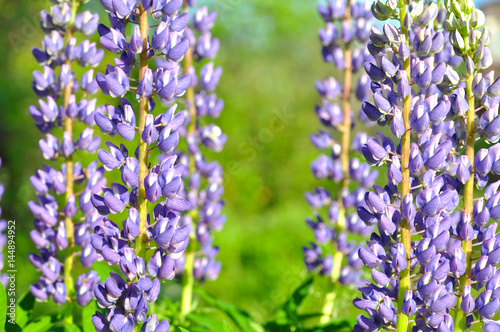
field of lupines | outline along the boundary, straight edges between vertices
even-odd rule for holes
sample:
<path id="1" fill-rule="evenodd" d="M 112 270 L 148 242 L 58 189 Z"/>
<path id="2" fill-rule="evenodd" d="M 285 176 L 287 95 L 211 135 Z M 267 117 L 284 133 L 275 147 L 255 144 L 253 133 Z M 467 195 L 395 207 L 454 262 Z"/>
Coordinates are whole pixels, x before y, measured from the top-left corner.
<path id="1" fill-rule="evenodd" d="M 13 331 L 250 331 L 500 331 L 500 237 L 497 228 L 500 217 L 500 80 L 491 69 L 494 58 L 489 46 L 496 42 L 483 13 L 472 0 L 415 1 L 403 0 L 364 1 L 120 0 L 39 0 L 27 6 L 12 2 L 0 4 L 5 32 L 0 122 L 0 194 L 3 211 L 0 223 L 0 330 Z"/>

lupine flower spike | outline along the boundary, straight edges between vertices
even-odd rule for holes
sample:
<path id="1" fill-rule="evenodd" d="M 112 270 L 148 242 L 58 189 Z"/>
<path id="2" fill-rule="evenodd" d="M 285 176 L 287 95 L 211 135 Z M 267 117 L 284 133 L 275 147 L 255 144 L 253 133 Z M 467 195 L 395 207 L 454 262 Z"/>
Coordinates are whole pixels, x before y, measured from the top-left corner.
<path id="1" fill-rule="evenodd" d="M 92 68 L 97 66 L 105 53 L 88 40 L 77 41 L 77 34 L 89 37 L 96 31 L 99 16 L 88 11 L 78 13 L 80 1 L 72 1 L 55 1 L 49 12 L 42 10 L 41 15 L 41 27 L 46 34 L 41 48 L 33 48 L 33 54 L 42 68 L 33 72 L 33 89 L 39 98 L 38 105 L 30 107 L 29 111 L 37 127 L 46 136 L 38 143 L 43 156 L 49 163 L 37 171 L 29 180 L 37 195 L 37 202 L 29 202 L 29 207 L 35 218 L 35 229 L 31 231 L 31 238 L 40 252 L 29 256 L 30 261 L 41 274 L 37 283 L 31 286 L 31 293 L 40 301 L 45 301 L 51 297 L 56 303 L 75 302 L 85 307 L 93 297 L 93 287 L 100 280 L 96 272 L 89 271 L 80 275 L 75 282 L 74 268 L 78 261 L 84 268 L 89 268 L 100 257 L 90 243 L 90 233 L 94 227 L 103 221 L 91 203 L 91 195 L 100 193 L 106 180 L 102 177 L 104 171 L 95 161 L 86 166 L 77 160 L 78 151 L 93 153 L 98 149 L 100 142 L 99 136 L 95 136 L 92 127 L 95 123 L 93 114 L 97 111 L 95 99 L 87 99 L 89 95 L 95 93 L 98 88 Z M 72 126 L 79 121 L 87 126 L 78 134 Z M 77 64 L 87 69 L 79 79 L 75 72 Z"/>
<path id="2" fill-rule="evenodd" d="M 205 6 L 193 12 L 191 26 L 185 29 L 184 35 L 189 41 L 191 46 L 184 59 L 184 68 L 186 73 L 190 73 L 192 78 L 191 84 L 186 93 L 186 119 L 182 132 L 186 140 L 187 147 L 185 151 L 177 151 L 182 163 L 190 166 L 185 168 L 183 176 L 184 180 L 183 192 L 191 204 L 191 210 L 183 218 L 183 224 L 189 224 L 192 228 L 190 244 L 184 255 L 175 261 L 177 270 L 182 276 L 181 315 L 187 314 L 191 308 L 193 286 L 195 278 L 201 281 L 217 279 L 222 265 L 216 259 L 219 248 L 213 245 L 213 232 L 221 230 L 225 222 L 225 216 L 221 212 L 224 203 L 221 198 L 224 190 L 223 185 L 223 174 L 221 165 L 215 161 L 210 162 L 204 157 L 202 151 L 204 147 L 217 152 L 221 151 L 226 141 L 226 136 L 216 124 L 205 124 L 212 118 L 217 118 L 223 110 L 224 102 L 214 93 L 222 73 L 222 67 L 214 65 L 213 60 L 216 56 L 219 49 L 219 42 L 218 38 L 213 38 L 210 31 L 214 25 L 217 16 L 217 12 L 209 12 Z M 185 1 L 185 12 L 195 5 L 195 1 Z M 197 76 L 194 60 L 201 65 Z"/>
<path id="3" fill-rule="evenodd" d="M 326 28 L 319 31 L 324 60 L 343 72 L 343 81 L 339 82 L 332 77 L 316 82 L 316 87 L 322 98 L 321 105 L 316 107 L 316 113 L 325 129 L 311 135 L 312 142 L 319 149 L 325 151 L 311 165 L 312 172 L 317 179 L 328 179 L 337 185 L 337 195 L 322 187 L 315 188 L 314 192 L 306 192 L 306 199 L 314 211 L 314 219 L 307 219 L 307 224 L 313 229 L 316 242 L 304 247 L 305 263 L 310 272 L 317 272 L 330 278 L 334 284 L 357 285 L 361 276 L 360 269 L 363 265 L 358 256 L 359 244 L 355 242 L 349 234 L 356 233 L 366 236 L 372 232 L 371 226 L 366 226 L 356 213 L 356 208 L 365 204 L 363 198 L 367 189 L 373 185 L 378 175 L 378 170 L 373 170 L 360 159 L 361 146 L 365 143 L 367 135 L 362 132 L 353 132 L 354 113 L 351 104 L 353 98 L 351 95 L 354 90 L 358 99 L 364 102 L 369 94 L 370 81 L 367 74 L 363 73 L 356 84 L 353 80 L 353 74 L 357 73 L 370 55 L 365 49 L 370 27 L 371 13 L 368 2 L 328 1 L 326 6 L 319 5 L 319 12 L 326 23 Z M 331 318 L 338 286 L 332 286 L 333 290 L 326 295 L 321 322 L 326 322 Z M 328 215 L 324 219 L 319 213 L 327 207 Z M 335 132 L 339 132 L 340 142 L 336 141 Z"/>
<path id="4" fill-rule="evenodd" d="M 368 48 L 375 60 L 365 64 L 365 70 L 374 82 L 371 87 L 375 104 L 365 103 L 363 109 L 367 116 L 381 125 L 389 125 L 395 140 L 380 134 L 377 139 L 369 139 L 362 149 L 368 162 L 376 165 L 388 164 L 387 185 L 374 187 L 364 198 L 369 210 L 358 209 L 358 213 L 367 224 L 376 224 L 378 230 L 358 253 L 365 265 L 372 270 L 372 282 L 360 288 L 363 297 L 355 300 L 353 305 L 367 312 L 368 316 L 359 315 L 354 331 L 376 331 L 388 329 L 402 331 L 469 331 L 472 327 L 488 331 L 500 331 L 500 324 L 492 320 L 499 308 L 498 287 L 497 224 L 489 219 L 500 220 L 497 190 L 500 184 L 489 180 L 489 173 L 498 174 L 499 144 L 498 112 L 500 85 L 492 72 L 485 72 L 492 62 L 489 31 L 484 25 L 484 14 L 469 1 L 446 1 L 443 9 L 435 3 L 422 1 L 400 2 L 390 1 L 376 1 L 372 6 L 372 13 L 378 20 L 399 20 L 399 28 L 386 22 L 382 29 L 372 28 Z M 474 144 L 478 137 L 493 145 L 476 151 Z"/>
<path id="5" fill-rule="evenodd" d="M 110 265 L 118 265 L 121 274 L 113 273 L 95 288 L 94 292 L 100 307 L 105 309 L 105 315 L 98 311 L 92 318 L 96 331 L 145 331 L 164 332 L 169 330 L 169 321 L 158 321 L 156 314 L 149 314 L 149 305 L 157 299 L 161 288 L 160 280 L 172 280 L 175 276 L 175 259 L 179 259 L 189 242 L 190 226 L 182 222 L 180 213 L 190 208 L 189 202 L 180 196 L 184 167 L 173 152 L 179 141 L 179 129 L 184 122 L 184 113 L 176 113 L 176 104 L 154 114 L 161 107 L 156 105 L 156 96 L 163 103 L 168 103 L 178 96 L 182 96 L 191 83 L 191 74 L 183 74 L 179 64 L 189 48 L 189 40 L 183 37 L 183 32 L 189 21 L 189 14 L 179 12 L 183 1 L 151 0 L 132 1 L 100 0 L 109 14 L 110 27 L 100 25 L 98 29 L 103 47 L 118 55 L 113 66 L 109 65 L 106 74 L 97 74 L 97 83 L 104 93 L 120 100 L 120 106 L 106 105 L 105 111 L 95 114 L 95 121 L 103 133 L 113 136 L 119 135 L 124 141 L 132 141 L 135 145 L 131 154 L 124 144 L 116 145 L 107 141 L 107 149 L 98 150 L 98 156 L 107 171 L 118 169 L 121 173 L 121 183 L 112 183 L 110 187 L 104 189 L 104 195 L 92 195 L 92 203 L 105 218 L 103 224 L 95 228 L 95 234 L 91 236 L 93 246 Z M 162 66 L 153 71 L 150 67 L 151 58 L 161 59 Z M 154 164 L 152 153 L 157 147 L 160 152 L 160 164 Z M 121 229 L 114 221 L 126 209 L 127 216 L 120 219 Z M 125 37 L 128 23 L 135 24 L 130 36 Z M 152 35 L 147 34 L 151 28 L 155 30 Z M 150 26 L 147 20 L 158 23 Z M 126 98 L 127 93 L 133 96 L 130 100 Z M 137 86 L 131 86 L 137 80 Z"/>

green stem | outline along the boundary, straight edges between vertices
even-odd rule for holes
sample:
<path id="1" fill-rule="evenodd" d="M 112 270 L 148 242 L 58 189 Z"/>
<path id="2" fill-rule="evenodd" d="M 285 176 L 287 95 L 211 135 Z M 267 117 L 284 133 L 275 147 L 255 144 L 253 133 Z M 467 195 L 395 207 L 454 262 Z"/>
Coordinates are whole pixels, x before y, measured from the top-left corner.
<path id="1" fill-rule="evenodd" d="M 402 219 L 400 226 L 400 242 L 405 246 L 407 264 L 407 268 L 400 272 L 399 290 L 398 297 L 398 303 L 397 332 L 408 332 L 409 317 L 402 313 L 402 307 L 405 295 L 411 286 L 410 274 L 411 258 L 411 234 L 409 221 Z M 411 99 L 411 93 L 404 99 L 403 106 L 403 118 L 405 129 L 402 139 L 401 160 L 401 169 L 403 177 L 401 184 L 400 197 L 402 206 L 405 196 L 410 193 L 410 176 L 409 163 L 411 138 L 410 125 Z M 404 20 L 407 13 L 407 7 L 404 0 L 399 2 L 400 12 L 400 20 L 401 32 L 408 47 L 408 30 L 404 25 Z M 408 83 L 411 83 L 411 77 L 410 56 L 403 63 L 403 71 L 407 74 Z"/>
<path id="2" fill-rule="evenodd" d="M 182 286 L 181 301 L 181 317 L 184 318 L 191 311 L 194 280 L 193 270 L 197 244 L 195 233 L 197 217 L 197 207 L 193 207 L 190 212 L 192 219 L 191 232 L 188 247 L 185 252 L 185 263 L 184 272 L 181 281 Z M 197 117 L 196 109 L 194 99 L 194 87 L 191 85 L 186 92 L 186 101 L 190 117 L 190 123 L 187 129 L 188 135 L 193 135 L 196 133 Z M 193 65 L 192 49 L 189 48 L 184 58 L 184 73 L 190 73 Z M 194 155 L 189 154 L 189 169 L 191 175 L 196 171 Z M 184 12 L 187 12 L 188 6 L 185 0 L 184 3 Z"/>
<path id="3" fill-rule="evenodd" d="M 352 86 L 352 52 L 349 44 L 344 47 L 344 58 L 345 66 L 343 72 L 343 91 L 342 95 L 343 105 L 343 122 L 341 128 L 342 137 L 341 142 L 341 153 L 340 158 L 342 166 L 343 178 L 339 185 L 337 200 L 339 208 L 339 213 L 336 228 L 336 233 L 339 234 L 345 231 L 346 217 L 346 211 L 343 202 L 342 194 L 344 190 L 349 188 L 349 162 L 350 158 L 349 154 L 351 142 L 351 128 L 352 124 L 351 115 L 351 106 L 350 97 Z M 336 286 L 340 277 L 342 262 L 344 258 L 344 254 L 339 251 L 335 251 L 333 258 L 333 264 L 330 278 L 332 282 L 332 290 L 326 295 L 320 320 L 320 323 L 326 323 L 332 318 L 335 300 L 337 297 L 336 291 L 340 288 Z M 347 2 L 345 20 L 351 22 L 350 11 L 350 2 Z"/>
<path id="4" fill-rule="evenodd" d="M 340 277 L 342 262 L 344 258 L 344 254 L 338 250 L 334 252 L 333 257 L 332 271 L 330 277 L 332 289 L 326 294 L 324 304 L 323 303 L 322 315 L 320 319 L 320 323 L 323 324 L 329 322 L 333 315 L 334 309 L 334 303 L 337 296 L 337 292 L 339 288 L 338 281 Z M 345 230 L 345 210 L 341 202 L 343 197 L 339 193 L 339 197 L 338 201 L 340 201 L 339 206 L 339 214 L 337 222 L 337 232 Z"/>
<path id="5" fill-rule="evenodd" d="M 337 292 L 336 291 L 332 291 L 328 293 L 327 293 L 325 297 L 325 301 L 322 312 L 323 315 L 320 320 L 320 324 L 324 324 L 328 322 L 331 318 L 334 310 L 334 304 L 337 296 Z"/>
<path id="6" fill-rule="evenodd" d="M 72 304 L 75 295 L 74 284 L 72 273 L 74 265 L 74 253 L 75 249 L 74 240 L 74 224 L 72 218 L 65 216 L 64 221 L 68 244 L 64 264 L 64 278 L 67 291 L 67 299 L 70 306 L 64 313 L 64 322 L 73 323 Z M 65 158 L 66 175 L 65 202 L 74 199 L 74 164 L 72 155 Z M 79 1 L 73 0 L 71 4 L 72 16 L 67 28 L 66 43 L 69 43 L 73 36 L 73 24 L 79 4 Z M 72 117 L 66 116 L 63 123 L 65 135 L 69 135 L 68 139 L 73 141 L 73 126 Z M 68 108 L 69 103 L 72 92 L 73 84 L 71 80 L 70 81 L 63 91 L 64 109 Z M 69 68 L 70 73 L 71 71 L 71 62 L 68 58 L 65 63 Z"/>
<path id="7" fill-rule="evenodd" d="M 136 255 L 139 257 L 145 257 L 147 246 L 147 226 L 148 204 L 147 199 L 146 201 L 145 179 L 149 172 L 148 165 L 148 148 L 147 143 L 140 138 L 145 127 L 146 117 L 148 110 L 148 98 L 140 97 L 139 120 L 139 174 L 138 197 L 138 209 L 140 216 L 140 234 L 136 242 Z M 147 43 L 148 37 L 148 15 L 141 4 L 139 8 L 140 14 L 140 31 L 143 44 L 143 50 L 140 55 L 140 74 L 139 81 L 142 80 L 148 67 L 149 60 Z"/>
<path id="8" fill-rule="evenodd" d="M 460 278 L 460 284 L 458 292 L 458 299 L 456 307 L 454 322 L 456 332 L 462 332 L 467 331 L 466 315 L 460 308 L 462 300 L 462 291 L 464 287 L 470 283 L 471 268 L 472 248 L 472 241 L 462 241 L 462 248 L 465 254 L 465 273 Z M 473 85 L 474 73 L 470 73 L 467 77 L 467 83 L 466 90 L 469 107 L 466 120 L 466 154 L 471 165 L 474 165 L 474 121 L 475 113 L 474 96 L 472 88 Z M 464 204 L 464 215 L 469 214 L 470 221 L 472 221 L 474 192 L 474 175 L 472 174 L 470 179 L 465 183 L 463 200 Z"/>
<path id="9" fill-rule="evenodd" d="M 191 311 L 192 297 L 193 293 L 194 279 L 193 271 L 194 265 L 194 261 L 196 249 L 196 242 L 194 241 L 192 236 L 190 236 L 190 242 L 186 250 L 185 257 L 185 268 L 184 273 L 181 280 L 182 284 L 181 303 L 181 314 L 182 320 Z"/>

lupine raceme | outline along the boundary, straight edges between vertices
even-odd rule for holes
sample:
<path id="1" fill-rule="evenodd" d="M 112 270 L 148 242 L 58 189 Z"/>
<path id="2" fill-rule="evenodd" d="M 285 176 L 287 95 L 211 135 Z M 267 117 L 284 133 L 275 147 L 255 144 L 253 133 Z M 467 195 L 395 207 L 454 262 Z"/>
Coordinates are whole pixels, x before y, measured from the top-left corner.
<path id="1" fill-rule="evenodd" d="M 315 188 L 314 192 L 306 192 L 306 198 L 309 204 L 314 210 L 315 220 L 307 219 L 307 224 L 313 229 L 316 242 L 309 247 L 304 247 L 305 262 L 309 271 L 328 276 L 334 284 L 325 298 L 321 322 L 327 322 L 331 317 L 339 285 L 355 285 L 360 281 L 362 262 L 358 256 L 359 245 L 349 234 L 368 236 L 373 228 L 367 225 L 357 216 L 356 208 L 364 205 L 364 194 L 374 183 L 379 173 L 362 160 L 361 149 L 366 140 L 366 133 L 355 131 L 355 120 L 367 120 L 362 112 L 353 113 L 353 92 L 359 101 L 364 102 L 370 94 L 370 80 L 364 71 L 356 82 L 354 76 L 371 56 L 366 49 L 372 16 L 368 2 L 357 2 L 340 0 L 327 2 L 326 6 L 321 5 L 317 8 L 327 26 L 319 31 L 324 61 L 342 71 L 342 81 L 338 82 L 335 78 L 329 77 L 316 83 L 316 87 L 322 99 L 321 105 L 316 106 L 316 113 L 324 128 L 310 137 L 315 147 L 327 153 L 319 156 L 311 165 L 312 172 L 317 179 L 326 179 L 336 184 L 336 196 L 331 190 L 321 187 Z M 327 209 L 327 218 L 321 217 L 321 212 Z M 336 140 L 335 132 L 339 135 L 340 141 Z"/>
<path id="2" fill-rule="evenodd" d="M 100 73 L 96 75 L 97 82 L 103 93 L 121 101 L 119 106 L 106 105 L 105 111 L 96 113 L 95 121 L 103 133 L 112 136 L 118 135 L 123 142 L 132 141 L 134 150 L 130 153 L 124 144 L 116 145 L 107 141 L 107 149 L 98 150 L 98 156 L 107 171 L 120 170 L 122 183 L 112 183 L 109 188 L 104 188 L 104 195 L 92 195 L 92 202 L 100 214 L 106 216 L 102 225 L 96 227 L 91 238 L 94 247 L 110 265 L 118 265 L 121 274 L 112 272 L 110 276 L 96 287 L 94 293 L 100 307 L 105 309 L 105 315 L 98 311 L 92 318 L 97 331 L 168 331 L 170 326 L 168 320 L 160 321 L 155 314 L 149 315 L 149 304 L 157 299 L 161 286 L 160 280 L 172 280 L 175 276 L 175 259 L 179 258 L 189 244 L 190 225 L 184 223 L 179 213 L 190 209 L 190 203 L 180 196 L 184 166 L 174 152 L 179 140 L 179 130 L 185 121 L 184 112 L 176 112 L 177 104 L 172 103 L 175 97 L 182 96 L 191 84 L 191 74 L 182 72 L 180 64 L 189 47 L 189 40 L 182 35 L 189 22 L 189 13 L 182 13 L 182 0 L 165 1 L 100 0 L 109 15 L 110 28 L 102 24 L 98 28 L 102 46 L 119 57 L 114 60 L 115 66 L 109 65 L 105 74 Z M 154 71 L 152 67 L 153 57 L 162 63 Z M 159 163 L 155 163 L 153 152 L 158 151 Z M 108 217 L 121 221 L 121 228 Z M 133 26 L 128 37 L 126 29 L 129 25 Z M 151 26 L 149 21 L 158 23 Z"/>
<path id="3" fill-rule="evenodd" d="M 324 328 L 334 314 L 340 288 L 357 286 L 360 293 L 352 304 L 367 313 L 358 316 L 354 331 L 464 331 L 478 330 L 500 332 L 500 321 L 495 320 L 500 308 L 500 234 L 496 231 L 500 220 L 500 81 L 492 71 L 491 33 L 485 25 L 485 15 L 469 0 L 377 0 L 373 1 L 330 0 L 317 8 L 325 25 L 319 32 L 323 59 L 338 75 L 315 83 L 321 100 L 315 110 L 323 128 L 309 137 L 321 154 L 311 164 L 311 171 L 320 184 L 305 196 L 314 216 L 305 221 L 314 232 L 314 242 L 303 248 L 306 268 L 329 279 L 329 290 L 324 299 L 320 322 Z M 196 8 L 196 0 L 100 0 L 110 23 L 98 25 L 99 15 L 81 9 L 88 0 L 52 0 L 52 8 L 41 12 L 42 46 L 32 51 L 41 68 L 33 73 L 33 89 L 40 101 L 28 110 L 43 137 L 38 143 L 46 164 L 29 179 L 37 197 L 27 205 L 35 217 L 31 238 L 39 252 L 28 257 L 40 276 L 30 289 L 36 300 L 87 306 L 94 298 L 101 309 L 91 318 L 96 331 L 168 331 L 171 325 L 162 312 L 151 312 L 150 307 L 159 298 L 162 284 L 177 277 L 180 281 L 180 322 L 196 329 L 197 323 L 192 321 L 194 283 L 217 279 L 221 270 L 214 234 L 225 226 L 222 165 L 208 157 L 222 150 L 228 138 L 215 123 L 224 108 L 224 101 L 215 94 L 223 69 L 215 63 L 220 41 L 211 34 L 218 14 L 205 6 Z M 95 261 L 107 262 L 111 271 L 103 281 L 92 268 Z M 106 52 L 117 55 L 102 73 L 93 74 Z M 115 102 L 101 106 L 90 96 L 99 90 Z M 382 127 L 373 138 L 361 130 L 367 124 Z M 111 138 L 101 150 L 100 135 L 94 135 L 93 126 Z M 81 159 L 84 152 L 97 153 L 97 160 L 88 164 Z M 72 324 L 73 310 L 64 310 L 64 322 Z M 100 47 L 86 39 L 98 31 Z M 6 246 L 6 236 L 0 233 L 0 250 Z M 5 232 L 7 222 L 0 219 L 0 232 Z M 6 258 L 0 253 L 0 272 Z M 0 274 L 0 282 L 7 283 L 6 275 Z M 291 327 L 297 322 L 280 322 Z M 120 179 L 108 184 L 106 178 Z"/>
<path id="4" fill-rule="evenodd" d="M 389 126 L 394 139 L 379 133 L 377 138 L 370 138 L 362 148 L 365 158 L 373 165 L 388 164 L 387 184 L 365 194 L 367 208 L 358 208 L 358 215 L 369 225 L 376 225 L 378 230 L 372 234 L 366 246 L 359 250 L 359 256 L 372 272 L 372 282 L 360 288 L 362 297 L 353 301 L 356 307 L 366 311 L 367 316 L 359 315 L 354 331 L 375 331 L 386 329 L 401 331 L 467 331 L 474 327 L 487 331 L 500 331 L 500 324 L 492 320 L 499 308 L 498 289 L 497 229 L 498 182 L 489 181 L 489 175 L 499 173 L 496 168 L 499 133 L 497 129 L 500 83 L 488 69 L 492 62 L 491 52 L 488 47 L 491 39 L 489 30 L 484 26 L 484 14 L 469 1 L 445 1 L 444 7 L 430 1 L 375 1 L 371 10 L 376 19 L 387 22 L 380 28 L 372 27 L 368 49 L 375 60 L 365 64 L 365 69 L 373 82 L 371 86 L 374 103 L 364 102 L 363 109 L 368 118 L 382 126 Z M 477 149 L 476 140 L 485 140 L 489 148 Z M 388 20 L 400 22 L 394 26 Z"/>
<path id="5" fill-rule="evenodd" d="M 98 90 L 93 67 L 97 66 L 105 53 L 88 40 L 77 41 L 77 34 L 87 38 L 94 34 L 97 28 L 99 16 L 88 11 L 78 12 L 82 1 L 54 1 L 50 11 L 42 10 L 40 22 L 45 35 L 41 48 L 33 48 L 33 55 L 43 68 L 33 72 L 33 89 L 39 98 L 38 106 L 31 106 L 29 111 L 37 127 L 45 136 L 39 143 L 40 150 L 48 163 L 29 179 L 37 195 L 37 202 L 29 201 L 29 207 L 35 218 L 35 229 L 31 231 L 31 237 L 40 254 L 30 254 L 29 259 L 42 276 L 31 287 L 31 292 L 40 302 L 52 297 L 55 303 L 75 302 L 82 306 L 87 305 L 93 297 L 93 287 L 99 280 L 97 272 L 89 270 L 75 279 L 74 268 L 78 262 L 85 268 L 89 269 L 99 256 L 90 243 L 90 234 L 94 226 L 103 221 L 91 202 L 91 196 L 101 192 L 106 181 L 103 177 L 104 169 L 95 162 L 85 166 L 78 159 L 79 151 L 94 153 L 100 145 L 100 136 L 95 136 L 92 127 L 95 123 L 96 100 L 87 98 Z M 76 74 L 77 65 L 84 68 L 84 72 L 79 79 Z M 73 319 L 69 314 L 68 321 Z"/>
<path id="6" fill-rule="evenodd" d="M 222 67 L 214 65 L 213 60 L 219 51 L 219 40 L 212 37 L 211 30 L 215 23 L 217 12 L 209 12 L 206 5 L 194 11 L 195 1 L 185 1 L 184 6 L 185 11 L 193 10 L 191 25 L 184 31 L 184 35 L 189 41 L 190 47 L 184 59 L 184 71 L 192 76 L 191 86 L 187 90 L 185 99 L 186 117 L 182 132 L 186 142 L 186 149 L 177 151 L 182 163 L 190 167 L 185 167 L 183 177 L 184 181 L 183 192 L 191 205 L 191 209 L 183 218 L 183 223 L 191 226 L 192 232 L 189 247 L 181 257 L 176 260 L 176 267 L 182 281 L 181 314 L 185 315 L 190 311 L 191 307 L 193 287 L 195 279 L 202 281 L 217 279 L 222 265 L 216 259 L 219 248 L 213 245 L 213 232 L 221 230 L 225 222 L 225 216 L 221 213 L 224 203 L 221 199 L 224 190 L 223 185 L 223 173 L 221 165 L 215 161 L 208 161 L 203 154 L 203 149 L 209 149 L 217 152 L 221 151 L 226 141 L 226 136 L 219 127 L 212 123 L 206 124 L 211 118 L 218 118 L 224 108 L 224 102 L 214 93 L 222 73 Z"/>

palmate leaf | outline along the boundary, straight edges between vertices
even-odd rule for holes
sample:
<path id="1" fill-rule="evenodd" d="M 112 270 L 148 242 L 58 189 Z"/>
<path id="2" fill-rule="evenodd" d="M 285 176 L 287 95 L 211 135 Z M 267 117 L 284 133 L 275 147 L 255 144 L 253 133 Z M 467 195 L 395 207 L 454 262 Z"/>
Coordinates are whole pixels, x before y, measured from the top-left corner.
<path id="1" fill-rule="evenodd" d="M 220 300 L 209 294 L 205 291 L 198 287 L 195 287 L 194 291 L 202 298 L 211 305 L 226 314 L 235 324 L 242 332 L 255 332 L 264 331 L 262 327 L 251 318 L 249 314 L 242 309 L 232 304 Z"/>

